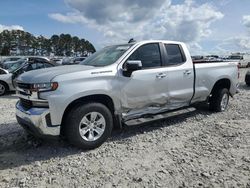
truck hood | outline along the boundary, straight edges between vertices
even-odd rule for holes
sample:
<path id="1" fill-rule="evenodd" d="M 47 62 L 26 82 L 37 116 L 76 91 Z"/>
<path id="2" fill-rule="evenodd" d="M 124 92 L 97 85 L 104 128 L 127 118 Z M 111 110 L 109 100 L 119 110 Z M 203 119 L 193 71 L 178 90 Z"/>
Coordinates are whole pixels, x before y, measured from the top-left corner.
<path id="1" fill-rule="evenodd" d="M 58 66 L 56 67 L 43 69 L 35 70 L 21 74 L 17 79 L 17 82 L 32 83 L 45 83 L 49 82 L 55 77 L 59 75 L 76 72 L 88 70 L 93 69 L 95 69 L 96 68 L 91 66 L 77 65 L 68 65 L 64 66 Z"/>

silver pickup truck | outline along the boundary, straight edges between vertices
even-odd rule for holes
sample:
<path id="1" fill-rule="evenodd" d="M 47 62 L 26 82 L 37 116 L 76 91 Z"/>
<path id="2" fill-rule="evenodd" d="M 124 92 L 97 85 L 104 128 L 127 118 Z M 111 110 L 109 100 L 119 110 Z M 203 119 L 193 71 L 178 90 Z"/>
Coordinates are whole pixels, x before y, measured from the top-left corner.
<path id="1" fill-rule="evenodd" d="M 37 70 L 25 73 L 17 78 L 17 93 L 20 99 L 16 105 L 16 115 L 18 123 L 31 133 L 38 136 L 57 136 L 62 135 L 71 143 L 76 146 L 87 149 L 95 148 L 99 146 L 109 137 L 114 126 L 120 127 L 129 120 L 144 117 L 147 115 L 154 115 L 188 106 L 194 103 L 208 101 L 211 110 L 219 112 L 227 109 L 229 97 L 234 95 L 237 91 L 238 75 L 238 69 L 236 63 L 226 62 L 193 64 L 189 51 L 184 43 L 171 41 L 162 41 L 146 41 L 110 46 L 100 50 L 78 65 L 64 66 L 52 68 L 45 70 Z"/>

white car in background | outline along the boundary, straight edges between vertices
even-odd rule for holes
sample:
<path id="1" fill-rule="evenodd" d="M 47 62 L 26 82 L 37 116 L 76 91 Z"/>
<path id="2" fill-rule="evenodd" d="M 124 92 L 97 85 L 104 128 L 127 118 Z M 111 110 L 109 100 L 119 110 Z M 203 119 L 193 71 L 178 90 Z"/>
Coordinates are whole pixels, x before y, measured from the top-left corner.
<path id="1" fill-rule="evenodd" d="M 1 68 L 7 70 L 14 66 L 15 67 L 21 66 L 26 60 L 27 59 L 22 58 L 24 59 L 20 59 L 16 61 L 8 61 L 4 62 L 1 64 Z"/>
<path id="2" fill-rule="evenodd" d="M 59 65 L 55 63 L 51 61 L 50 62 L 47 58 L 41 57 L 27 57 L 16 61 L 7 63 L 7 65 L 5 65 L 6 69 L 2 68 L 0 68 L 0 96 L 5 94 L 8 91 L 13 91 L 15 90 L 15 86 L 14 82 L 17 77 L 18 76 L 23 73 L 26 72 L 38 69 L 47 68 L 57 66 Z"/>
<path id="3" fill-rule="evenodd" d="M 62 64 L 63 65 L 73 65 L 78 64 L 86 59 L 88 57 L 65 57 L 64 59 L 63 57 Z"/>
<path id="4" fill-rule="evenodd" d="M 8 71 L 4 69 L 0 68 L 0 75 L 7 74 L 8 74 Z"/>
<path id="5" fill-rule="evenodd" d="M 63 59 L 63 58 L 58 57 L 54 57 L 50 59 L 52 61 L 58 64 L 62 65 Z"/>
<path id="6" fill-rule="evenodd" d="M 0 61 L 0 65 L 1 64 L 5 62 L 17 61 L 18 60 L 22 58 L 20 57 L 6 57 L 8 58 L 4 58 L 4 59 Z"/>
<path id="7" fill-rule="evenodd" d="M 239 62 L 239 66 L 242 67 L 250 67 L 250 55 L 231 55 L 226 58 L 230 61 L 234 61 Z"/>

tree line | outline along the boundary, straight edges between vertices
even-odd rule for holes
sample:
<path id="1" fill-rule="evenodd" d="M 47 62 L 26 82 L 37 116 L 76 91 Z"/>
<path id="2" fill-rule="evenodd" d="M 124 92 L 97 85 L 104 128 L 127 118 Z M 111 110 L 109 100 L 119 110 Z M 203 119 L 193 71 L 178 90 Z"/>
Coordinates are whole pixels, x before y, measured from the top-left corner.
<path id="1" fill-rule="evenodd" d="M 0 55 L 4 56 L 15 55 L 20 55 L 22 56 L 29 55 L 52 56 L 50 55 L 59 56 L 84 56 L 90 53 L 94 53 L 95 49 L 93 45 L 87 40 L 78 38 L 79 37 L 73 36 L 73 37 L 69 34 L 52 35 L 51 38 L 47 38 L 41 35 L 37 37 L 27 32 L 19 30 L 5 30 L 0 33 Z"/>

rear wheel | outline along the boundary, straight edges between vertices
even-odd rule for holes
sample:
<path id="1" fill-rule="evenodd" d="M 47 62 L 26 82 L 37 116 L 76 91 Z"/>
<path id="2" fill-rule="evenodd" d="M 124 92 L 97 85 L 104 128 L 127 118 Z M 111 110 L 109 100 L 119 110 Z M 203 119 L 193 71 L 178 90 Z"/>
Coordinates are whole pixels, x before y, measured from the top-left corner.
<path id="1" fill-rule="evenodd" d="M 7 85 L 5 83 L 1 82 L 0 83 L 0 96 L 4 95 L 7 91 Z"/>
<path id="2" fill-rule="evenodd" d="M 210 110 L 217 112 L 221 112 L 226 110 L 228 106 L 229 98 L 229 92 L 227 88 L 221 88 L 223 89 L 218 89 L 218 90 L 214 92 L 210 100 L 209 106 Z"/>
<path id="3" fill-rule="evenodd" d="M 66 121 L 64 127 L 64 133 L 68 141 L 72 144 L 80 148 L 85 149 L 92 149 L 100 146 L 104 142 L 105 142 L 110 135 L 113 127 L 113 120 L 112 115 L 109 109 L 104 105 L 100 103 L 90 103 L 86 104 L 79 105 L 70 111 L 67 115 Z"/>

